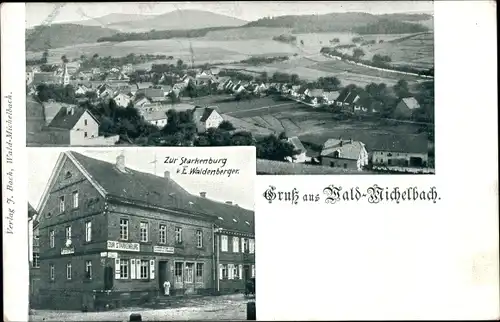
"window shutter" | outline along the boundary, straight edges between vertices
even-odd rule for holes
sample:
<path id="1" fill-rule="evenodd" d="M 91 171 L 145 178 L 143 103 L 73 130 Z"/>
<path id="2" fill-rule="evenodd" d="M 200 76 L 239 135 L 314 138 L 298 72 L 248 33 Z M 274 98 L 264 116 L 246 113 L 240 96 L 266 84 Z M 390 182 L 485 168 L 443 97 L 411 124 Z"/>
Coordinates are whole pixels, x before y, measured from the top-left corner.
<path id="1" fill-rule="evenodd" d="M 120 279 L 120 259 L 116 258 L 118 259 L 115 259 L 115 279 Z"/>
<path id="2" fill-rule="evenodd" d="M 221 264 L 219 264 L 219 279 L 222 280 L 223 278 L 223 265 Z"/>
<path id="3" fill-rule="evenodd" d="M 140 279 L 141 277 L 141 261 L 140 259 L 136 259 L 136 275 L 137 279 Z"/>
<path id="4" fill-rule="evenodd" d="M 238 266 L 238 271 L 239 279 L 242 279 L 243 267 L 241 264 Z"/>
<path id="5" fill-rule="evenodd" d="M 150 260 L 150 279 L 155 279 L 155 260 Z"/>
<path id="6" fill-rule="evenodd" d="M 131 265 L 131 270 L 130 275 L 131 273 L 130 278 L 132 279 L 136 279 L 136 270 L 134 269 L 136 264 L 135 259 L 131 259 L 130 261 Z M 139 277 L 138 275 L 137 279 Z"/>

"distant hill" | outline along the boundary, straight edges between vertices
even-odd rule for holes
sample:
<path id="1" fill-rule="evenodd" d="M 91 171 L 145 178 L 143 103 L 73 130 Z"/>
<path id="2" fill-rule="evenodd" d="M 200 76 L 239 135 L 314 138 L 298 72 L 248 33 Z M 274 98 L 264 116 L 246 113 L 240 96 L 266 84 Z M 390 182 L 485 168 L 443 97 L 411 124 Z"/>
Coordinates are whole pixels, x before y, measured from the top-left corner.
<path id="1" fill-rule="evenodd" d="M 46 49 L 55 48 L 85 43 L 92 43 L 97 41 L 101 37 L 106 36 L 110 36 L 117 33 L 116 30 L 94 26 L 85 26 L 74 24 L 54 24 L 47 26 L 37 26 L 34 28 L 26 30 L 26 37 L 25 42 L 27 51 L 41 51 Z"/>
<path id="2" fill-rule="evenodd" d="M 101 17 L 91 18 L 91 19 L 74 22 L 71 23 L 86 26 L 94 26 L 107 27 L 112 24 L 116 24 L 126 22 L 136 21 L 148 19 L 153 17 L 151 15 L 133 14 L 125 14 L 115 13 L 109 14 Z"/>
<path id="3" fill-rule="evenodd" d="M 246 21 L 232 17 L 201 10 L 177 10 L 165 14 L 150 16 L 143 16 L 147 19 L 140 19 L 133 21 L 125 21 L 114 23 L 107 25 L 111 28 L 119 30 L 123 32 L 143 32 L 153 30 L 180 30 L 197 29 L 219 27 L 238 27 L 248 23 Z"/>
<path id="4" fill-rule="evenodd" d="M 270 27 L 291 28 L 294 33 L 327 32 L 357 32 L 358 29 L 369 25 L 373 28 L 380 22 L 380 29 L 383 30 L 382 25 L 385 25 L 393 34 L 393 28 L 388 28 L 389 22 L 396 22 L 401 24 L 395 24 L 390 25 L 394 27 L 401 26 L 401 31 L 396 33 L 407 33 L 410 26 L 403 21 L 423 21 L 432 19 L 432 16 L 427 14 L 393 14 L 375 15 L 367 13 L 357 12 L 350 12 L 348 13 L 332 13 L 321 15 L 298 15 L 280 16 L 272 18 L 264 18 L 248 23 L 243 27 Z M 427 31 L 426 27 L 425 30 L 419 30 L 414 32 Z"/>
<path id="5" fill-rule="evenodd" d="M 362 26 L 357 27 L 353 28 L 353 31 L 360 34 L 398 34 L 415 33 L 424 32 L 430 30 L 424 26 L 419 24 L 400 21 L 387 19 L 384 19 L 379 21 Z"/>

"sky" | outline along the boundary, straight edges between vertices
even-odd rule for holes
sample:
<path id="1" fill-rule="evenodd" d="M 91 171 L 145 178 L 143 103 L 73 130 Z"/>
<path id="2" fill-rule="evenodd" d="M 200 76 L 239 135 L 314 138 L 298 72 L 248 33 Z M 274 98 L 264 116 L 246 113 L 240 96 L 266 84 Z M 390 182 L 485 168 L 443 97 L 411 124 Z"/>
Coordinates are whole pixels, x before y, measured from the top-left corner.
<path id="1" fill-rule="evenodd" d="M 175 147 L 161 148 L 150 147 L 134 148 L 101 148 L 92 150 L 87 148 L 72 148 L 72 150 L 93 158 L 115 163 L 117 157 L 123 150 L 126 167 L 143 172 L 155 173 L 154 165 L 150 161 L 157 160 L 156 174 L 163 177 L 165 170 L 170 171 L 170 177 L 191 193 L 198 195 L 203 191 L 207 193 L 206 197 L 220 202 L 230 201 L 246 209 L 254 209 L 254 182 L 256 170 L 255 151 L 254 147 L 221 147 L 199 148 L 179 148 Z M 34 208 L 38 210 L 39 201 L 47 185 L 60 153 L 69 150 L 66 148 L 32 148 L 28 149 L 28 200 Z M 204 158 L 212 157 L 216 159 L 227 158 L 227 162 L 223 169 L 240 169 L 240 174 L 227 177 L 216 176 L 188 175 L 176 174 L 176 170 L 179 166 L 179 161 L 175 164 L 165 164 L 164 161 L 167 156 L 171 157 Z M 204 164 L 199 167 L 209 167 Z M 216 169 L 212 165 L 210 169 Z"/>
<path id="2" fill-rule="evenodd" d="M 153 15 L 162 14 L 176 10 L 190 9 L 203 10 L 234 17 L 249 21 L 256 20 L 268 16 L 292 15 L 323 14 L 335 12 L 365 12 L 375 14 L 406 12 L 418 12 L 433 13 L 433 1 L 346 1 L 338 2 L 316 1 L 298 1 L 294 2 L 282 1 L 260 1 L 256 2 L 246 1 L 226 1 L 220 2 L 204 1 L 202 2 L 171 2 L 159 3 L 155 2 L 141 3 L 119 3 L 115 2 L 105 3 L 68 3 L 63 7 L 52 21 L 56 23 L 77 21 L 104 16 L 112 13 L 139 14 Z M 44 22 L 58 4 L 54 3 L 27 3 L 26 8 L 26 26 L 29 28 Z"/>

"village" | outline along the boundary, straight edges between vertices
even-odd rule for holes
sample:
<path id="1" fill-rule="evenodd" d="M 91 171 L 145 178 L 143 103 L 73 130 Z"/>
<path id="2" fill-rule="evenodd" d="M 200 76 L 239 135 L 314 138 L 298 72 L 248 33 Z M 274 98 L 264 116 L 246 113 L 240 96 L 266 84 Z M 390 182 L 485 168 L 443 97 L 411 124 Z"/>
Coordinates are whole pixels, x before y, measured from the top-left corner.
<path id="1" fill-rule="evenodd" d="M 27 67 L 26 75 L 27 95 L 27 146 L 59 145 L 66 146 L 108 146 L 113 145 L 184 146 L 256 145 L 259 174 L 338 173 L 392 172 L 401 173 L 433 173 L 433 79 L 414 86 L 402 80 L 391 88 L 383 84 L 372 83 L 364 88 L 351 84 L 344 87 L 335 76 L 319 78 L 316 82 L 301 80 L 296 74 L 276 73 L 269 75 L 265 72 L 253 75 L 247 72 L 227 69 L 220 65 L 189 66 L 179 59 L 162 55 L 169 63 L 154 64 L 158 56 L 149 55 L 138 57 L 131 54 L 121 59 L 95 56 L 90 58 L 83 56 L 70 62 L 64 55 L 59 64 L 34 64 Z M 131 62 L 152 60 L 149 68 L 138 68 Z M 399 133 L 391 129 L 410 126 L 408 133 Z M 351 121 L 357 124 L 345 127 Z"/>

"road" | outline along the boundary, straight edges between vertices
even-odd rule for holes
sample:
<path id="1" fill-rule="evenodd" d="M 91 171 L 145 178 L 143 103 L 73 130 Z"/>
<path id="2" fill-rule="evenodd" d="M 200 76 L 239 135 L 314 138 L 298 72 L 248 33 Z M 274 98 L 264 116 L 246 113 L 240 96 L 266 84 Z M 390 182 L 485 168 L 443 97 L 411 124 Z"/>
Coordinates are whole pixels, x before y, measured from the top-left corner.
<path id="1" fill-rule="evenodd" d="M 286 106 L 293 105 L 297 104 L 294 102 L 288 102 L 279 104 L 264 106 L 255 108 L 238 111 L 227 112 L 223 114 L 225 114 L 230 115 L 236 117 L 238 117 L 238 114 L 243 114 L 243 113 L 255 111 L 268 109 L 272 108 Z"/>
<path id="2" fill-rule="evenodd" d="M 30 321 L 129 321 L 130 313 L 140 313 L 143 321 L 161 321 L 184 320 L 246 320 L 246 303 L 249 301 L 241 294 L 212 297 L 203 297 L 185 301 L 185 305 L 181 307 L 158 309 L 132 308 L 103 312 L 89 312 L 85 313 L 81 312 L 42 310 L 34 310 L 33 315 L 30 316 Z"/>

